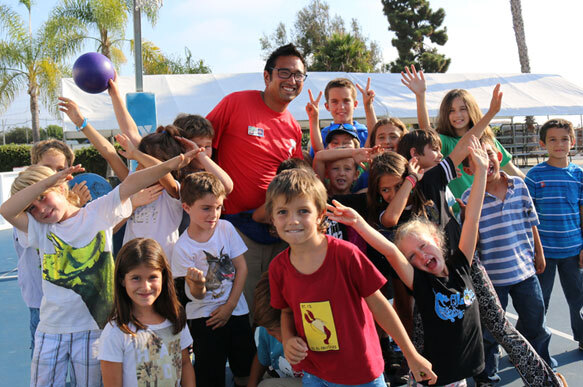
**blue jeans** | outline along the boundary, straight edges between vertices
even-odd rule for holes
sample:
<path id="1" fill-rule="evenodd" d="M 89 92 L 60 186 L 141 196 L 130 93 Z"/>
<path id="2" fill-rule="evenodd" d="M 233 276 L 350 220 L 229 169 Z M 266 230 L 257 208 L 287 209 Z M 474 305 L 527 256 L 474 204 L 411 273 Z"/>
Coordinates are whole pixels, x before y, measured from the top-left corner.
<path id="1" fill-rule="evenodd" d="M 544 272 L 538 276 L 542 290 L 545 307 L 546 312 L 548 309 L 549 303 L 554 284 L 555 274 L 558 267 L 559 277 L 563 291 L 569 307 L 571 326 L 573 332 L 574 340 L 583 343 L 583 270 L 578 267 L 579 255 L 573 257 L 560 259 L 546 258 L 546 268 Z"/>
<path id="2" fill-rule="evenodd" d="M 505 311 L 508 304 L 508 295 L 512 297 L 513 305 L 518 314 L 519 318 L 516 327 L 521 334 L 526 338 L 541 357 L 553 368 L 557 365 L 556 361 L 550 357 L 549 350 L 549 345 L 551 334 L 546 325 L 544 303 L 541 288 L 537 277 L 533 276 L 525 280 L 516 284 L 508 286 L 494 286 L 502 307 Z M 497 373 L 498 372 L 499 350 L 498 344 L 488 330 L 484 329 L 484 338 L 485 370 L 476 378 L 480 380 L 487 379 L 494 381 L 499 380 Z"/>
<path id="3" fill-rule="evenodd" d="M 344 384 L 339 384 L 328 382 L 314 375 L 308 373 L 304 371 L 304 374 L 302 378 L 302 386 L 306 387 L 318 387 L 322 386 L 329 387 L 336 387 L 349 386 Z M 382 373 L 379 377 L 368 383 L 358 385 L 358 386 L 369 387 L 386 387 L 385 379 Z"/>
<path id="4" fill-rule="evenodd" d="M 34 350 L 35 340 L 35 336 L 36 330 L 40 320 L 40 309 L 38 308 L 29 308 L 30 314 L 30 321 L 31 343 L 31 347 L 30 345 L 31 353 L 31 357 Z"/>

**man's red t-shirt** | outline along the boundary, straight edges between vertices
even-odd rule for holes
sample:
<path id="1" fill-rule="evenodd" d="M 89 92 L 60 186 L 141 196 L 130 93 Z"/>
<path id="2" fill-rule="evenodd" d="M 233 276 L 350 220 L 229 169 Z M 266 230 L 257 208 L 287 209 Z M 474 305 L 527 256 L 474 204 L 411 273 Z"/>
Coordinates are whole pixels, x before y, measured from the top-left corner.
<path id="1" fill-rule="evenodd" d="M 213 125 L 215 132 L 213 143 L 215 150 L 215 159 L 231 178 L 235 184 L 233 190 L 224 202 L 226 214 L 233 214 L 258 208 L 264 203 L 267 187 L 275 175 L 278 167 L 282 161 L 292 157 L 303 158 L 301 147 L 302 132 L 300 126 L 287 109 L 282 113 L 275 112 L 264 103 L 260 91 L 251 90 L 232 93 L 225 97 L 206 117 Z"/>

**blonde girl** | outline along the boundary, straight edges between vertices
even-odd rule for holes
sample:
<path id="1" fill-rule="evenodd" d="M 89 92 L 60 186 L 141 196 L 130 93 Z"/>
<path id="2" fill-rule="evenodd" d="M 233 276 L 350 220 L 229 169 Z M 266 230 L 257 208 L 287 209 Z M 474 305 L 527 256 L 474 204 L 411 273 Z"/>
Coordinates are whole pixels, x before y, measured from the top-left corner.
<path id="1" fill-rule="evenodd" d="M 481 210 L 485 189 L 488 158 L 475 138 L 472 144 L 472 161 L 477 171 L 476 178 L 466 210 L 466 221 L 463 227 L 457 250 L 451 255 L 446 247 L 444 238 L 438 227 L 429 222 L 414 220 L 400 227 L 396 237 L 397 247 L 372 228 L 354 211 L 335 202 L 335 207 L 330 206 L 328 216 L 332 219 L 352 226 L 362 235 L 369 244 L 386 256 L 405 285 L 412 291 L 422 318 L 425 332 L 423 355 L 428 357 L 438 378 L 436 385 L 449 385 L 465 386 L 464 379 L 481 371 L 484 366 L 483 350 L 479 317 L 479 310 L 470 275 L 470 268 L 473 258 L 477 237 L 479 215 Z"/>
<path id="2" fill-rule="evenodd" d="M 39 249 L 42 267 L 42 282 L 43 296 L 40 312 L 40 320 L 35 337 L 35 346 L 31 367 L 31 385 L 65 385 L 69 364 L 73 370 L 71 374 L 72 386 L 78 382 L 90 386 L 98 386 L 102 383 L 98 358 L 91 356 L 91 348 L 105 324 L 113 303 L 113 261 L 111 239 L 113 226 L 131 213 L 130 196 L 153 183 L 170 171 L 184 166 L 196 155 L 194 151 L 184 155 L 180 155 L 162 164 L 132 174 L 110 193 L 95 200 L 80 208 L 76 196 L 69 192 L 66 182 L 71 179 L 71 174 L 85 170 L 79 164 L 56 173 L 48 167 L 34 166 L 20 173 L 13 184 L 11 197 L 1 205 L 0 214 L 18 230 L 19 238 L 26 239 L 29 245 Z"/>

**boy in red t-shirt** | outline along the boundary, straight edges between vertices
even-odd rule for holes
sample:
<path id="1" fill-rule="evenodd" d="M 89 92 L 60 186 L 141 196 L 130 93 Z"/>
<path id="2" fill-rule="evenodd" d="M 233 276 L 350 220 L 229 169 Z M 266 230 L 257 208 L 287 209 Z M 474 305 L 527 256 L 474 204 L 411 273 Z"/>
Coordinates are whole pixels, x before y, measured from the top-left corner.
<path id="1" fill-rule="evenodd" d="M 321 384 L 325 382 L 340 384 L 385 386 L 383 374 L 384 364 L 374 324 L 374 320 L 394 338 L 401 348 L 417 380 L 429 380 L 432 385 L 438 377 L 431 371 L 431 364 L 415 350 L 393 308 L 379 290 L 386 280 L 362 253 L 353 244 L 323 234 L 326 227 L 323 221 L 325 216 L 327 196 L 326 190 L 315 174 L 303 170 L 294 169 L 284 171 L 274 178 L 269 186 L 266 197 L 266 211 L 270 216 L 279 236 L 289 244 L 289 248 L 277 256 L 270 265 L 269 272 L 272 306 L 281 310 L 281 329 L 285 356 L 295 370 L 304 372 L 303 384 Z"/>

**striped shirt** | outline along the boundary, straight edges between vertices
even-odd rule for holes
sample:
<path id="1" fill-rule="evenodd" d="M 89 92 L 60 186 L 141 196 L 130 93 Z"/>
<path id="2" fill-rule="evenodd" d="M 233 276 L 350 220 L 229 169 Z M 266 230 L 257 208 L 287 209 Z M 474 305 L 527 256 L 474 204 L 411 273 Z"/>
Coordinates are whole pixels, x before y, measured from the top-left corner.
<path id="1" fill-rule="evenodd" d="M 572 162 L 565 168 L 554 167 L 544 162 L 534 167 L 527 173 L 525 181 L 532 197 L 540 220 L 539 232 L 546 257 L 553 258 L 566 258 L 578 255 L 583 247 L 580 208 L 583 204 L 583 170 Z"/>
<path id="2" fill-rule="evenodd" d="M 538 225 L 538 218 L 526 185 L 522 179 L 499 172 L 508 180 L 508 187 L 504 201 L 486 192 L 479 222 L 479 246 L 481 260 L 494 286 L 506 286 L 518 283 L 530 277 L 535 274 L 534 259 L 534 243 L 532 231 L 532 227 Z M 467 203 L 471 187 L 462 194 L 462 200 Z"/>

